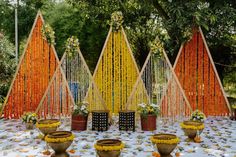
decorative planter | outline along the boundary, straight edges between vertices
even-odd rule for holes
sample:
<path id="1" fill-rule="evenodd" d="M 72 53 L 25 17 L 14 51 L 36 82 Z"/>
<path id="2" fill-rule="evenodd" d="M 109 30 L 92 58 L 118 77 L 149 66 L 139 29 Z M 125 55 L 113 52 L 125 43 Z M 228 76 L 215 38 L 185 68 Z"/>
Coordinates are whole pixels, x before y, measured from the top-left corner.
<path id="1" fill-rule="evenodd" d="M 141 127 L 143 131 L 151 131 L 156 130 L 156 120 L 157 116 L 155 115 L 148 115 L 146 116 L 141 116 Z"/>
<path id="2" fill-rule="evenodd" d="M 120 140 L 114 139 L 105 139 L 101 140 L 98 140 L 94 146 L 96 150 L 98 157 L 119 157 L 121 153 L 121 151 L 124 147 L 124 145 Z"/>
<path id="3" fill-rule="evenodd" d="M 42 120 L 40 120 L 36 123 L 36 127 L 44 134 L 45 137 L 48 133 L 55 132 L 60 125 L 60 121 L 56 119 L 46 119 Z"/>
<path id="4" fill-rule="evenodd" d="M 155 144 L 158 150 L 158 151 L 161 155 L 161 157 L 169 157 L 172 155 L 170 155 L 171 153 L 176 147 L 179 142 L 179 140 L 177 136 L 173 134 L 156 134 L 151 137 L 151 140 L 154 145 Z"/>
<path id="5" fill-rule="evenodd" d="M 131 131 L 135 131 L 135 111 L 131 111 L 127 110 L 128 111 L 120 111 L 119 114 L 119 130 Z"/>
<path id="6" fill-rule="evenodd" d="M 101 131 L 107 131 L 108 129 L 108 121 L 109 111 L 107 110 L 98 110 L 96 111 L 92 111 L 92 130 Z"/>
<path id="7" fill-rule="evenodd" d="M 25 123 L 26 129 L 28 130 L 32 130 L 34 128 L 34 124 L 32 123 Z"/>
<path id="8" fill-rule="evenodd" d="M 56 153 L 52 154 L 52 157 L 69 157 L 69 155 L 66 151 L 68 147 L 72 144 L 74 138 L 74 134 L 73 136 L 72 132 L 66 131 L 56 131 L 48 134 L 45 138 L 45 140 L 48 144 L 55 152 Z"/>
<path id="9" fill-rule="evenodd" d="M 71 130 L 73 130 L 82 131 L 87 130 L 87 120 L 88 116 L 80 115 L 72 115 L 72 119 Z"/>
<path id="10" fill-rule="evenodd" d="M 189 137 L 189 138 L 193 140 L 196 136 L 197 135 L 197 131 L 199 132 L 199 136 L 200 135 L 204 128 L 204 123 L 195 121 L 184 121 L 184 122 L 180 124 L 183 131 L 184 131 L 185 135 Z"/>

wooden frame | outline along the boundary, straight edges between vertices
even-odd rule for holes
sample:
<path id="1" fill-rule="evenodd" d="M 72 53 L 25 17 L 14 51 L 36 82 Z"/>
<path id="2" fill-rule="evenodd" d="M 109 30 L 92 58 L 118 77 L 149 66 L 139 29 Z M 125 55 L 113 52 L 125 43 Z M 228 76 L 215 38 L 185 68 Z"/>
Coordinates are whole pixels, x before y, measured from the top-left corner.
<path id="1" fill-rule="evenodd" d="M 94 83 L 95 81 L 97 76 L 99 72 L 98 70 L 102 62 L 103 58 L 106 58 L 105 53 L 107 54 L 110 50 L 106 50 L 107 46 L 108 46 L 108 42 L 112 42 L 113 44 L 112 46 L 110 45 L 112 49 L 112 52 L 110 53 L 114 53 L 112 57 L 113 59 L 116 58 L 115 54 L 115 53 L 119 53 L 121 54 L 116 54 L 120 58 L 118 63 L 113 60 L 114 63 L 109 63 L 112 64 L 112 69 L 114 70 L 117 63 L 120 68 L 120 65 L 125 66 L 126 66 L 127 63 L 122 60 L 124 60 L 123 56 L 123 52 L 126 52 L 126 50 L 128 54 L 127 55 L 130 60 L 132 63 L 130 64 L 134 64 L 134 70 L 138 77 L 139 73 L 139 70 L 133 55 L 126 35 L 122 26 L 121 26 L 120 30 L 116 32 L 113 33 L 112 31 L 112 27 L 110 27 L 109 31 L 107 36 L 101 53 L 96 67 L 94 71 L 93 77 Z M 117 70 L 116 73 L 120 73 L 118 77 L 114 77 L 114 71 L 112 71 L 113 74 L 111 79 L 112 79 L 113 84 L 107 86 L 112 86 L 113 89 L 108 89 L 114 91 L 115 91 L 115 86 L 117 86 L 117 84 L 113 82 L 118 82 L 125 77 L 122 76 L 131 75 L 131 74 L 126 73 L 126 75 L 121 72 L 122 71 Z M 126 102 L 123 105 L 123 101 L 126 101 L 127 101 L 128 97 L 131 94 L 129 93 L 125 93 L 127 94 L 127 98 L 122 98 L 123 92 L 123 82 L 121 87 L 119 87 L 120 93 L 119 91 L 118 97 L 121 97 L 122 100 L 119 100 L 119 102 L 114 101 L 117 99 L 115 99 L 111 100 L 113 105 L 114 104 L 118 103 L 121 104 L 122 102 L 122 108 L 124 107 L 125 109 L 125 104 Z M 117 111 L 117 105 L 112 106 L 112 109 L 113 107 L 115 113 L 119 113 Z M 116 44 L 114 46 L 114 43 L 116 43 L 116 40 L 123 43 Z M 121 44 L 119 45 L 125 44 L 125 46 L 123 47 L 116 46 L 118 45 Z M 110 73 L 109 68 L 106 72 Z M 131 88 L 130 86 L 131 93 L 133 86 L 133 84 Z M 104 88 L 108 88 L 104 86 L 106 85 L 100 85 L 103 86 Z M 112 37 L 112 41 L 108 40 Z M 136 81 L 136 77 L 131 79 L 135 79 Z M 118 49 L 119 52 L 116 52 L 117 50 Z M 109 100 L 104 100 L 107 101 L 111 101 Z M 144 86 L 143 81 L 142 84 Z M 127 82 L 124 83 L 125 85 Z M 105 103 L 108 104 L 108 102 Z M 148 97 L 147 93 L 146 94 Z"/>
<path id="2" fill-rule="evenodd" d="M 36 25 L 39 19 L 42 21 L 42 25 L 44 24 L 44 20 L 42 15 L 40 11 L 39 10 L 34 21 L 34 23 L 31 30 L 25 47 L 22 56 L 21 55 L 20 60 L 15 73 L 11 84 L 6 98 L 1 112 L 0 111 L 1 116 L 3 111 L 4 111 L 5 106 L 6 106 L 9 99 L 11 93 L 13 89 L 13 86 L 20 71 L 21 66 L 23 66 L 23 61 L 26 60 L 27 60 L 26 55 L 29 52 L 27 51 L 30 45 L 30 42 L 35 42 L 35 39 L 33 37 L 34 34 L 33 33 L 36 28 Z M 53 52 L 51 52 L 55 58 L 55 64 L 58 64 L 59 62 L 59 60 L 56 53 L 55 49 L 53 45 L 49 45 L 49 49 L 52 49 Z M 32 49 L 29 50 L 31 51 L 40 53 L 38 49 L 34 47 L 32 51 Z M 44 48 L 44 47 L 41 47 L 42 51 L 46 50 Z M 34 58 L 36 54 L 33 54 Z M 22 115 L 18 115 L 18 119 L 20 116 Z M 35 86 L 31 88 L 35 88 Z M 43 44 L 45 43 L 40 43 Z M 50 50 L 48 51 L 50 52 Z M 52 54 L 48 54 L 50 55 Z M 22 86 L 21 88 L 23 88 Z M 31 68 L 31 65 L 30 66 Z M 10 116 L 11 118 L 11 115 Z"/>
<path id="3" fill-rule="evenodd" d="M 216 115 L 222 115 L 226 113 L 226 111 L 222 105 L 224 105 L 224 100 L 226 105 L 229 112 L 232 112 L 222 84 L 218 74 L 213 60 L 208 47 L 206 40 L 200 27 L 198 28 L 194 28 L 193 31 L 194 33 L 191 40 L 181 45 L 180 49 L 177 56 L 173 67 L 176 74 L 181 75 L 186 75 L 185 68 L 188 64 L 190 66 L 189 71 L 187 68 L 187 73 L 195 73 L 199 72 L 199 74 L 192 74 L 195 75 L 190 77 L 186 78 L 187 82 L 180 78 L 179 79 L 183 86 L 190 86 L 188 85 L 183 85 L 184 81 L 186 84 L 191 83 L 194 89 L 195 90 L 191 89 L 191 92 L 187 93 L 190 104 L 193 109 L 200 108 L 200 110 L 204 110 L 205 114 L 213 116 Z M 196 76 L 197 80 L 195 83 L 190 79 Z M 188 55 L 188 61 L 181 59 L 187 56 L 184 55 Z M 223 100 L 219 98 L 222 91 L 222 96 Z M 186 92 L 190 91 L 190 89 L 186 87 Z M 182 68 L 184 70 L 184 74 L 180 69 Z M 196 70 L 198 72 L 192 72 L 192 70 Z M 191 69 L 193 65 L 195 69 Z M 213 85 L 214 89 L 210 89 Z M 214 94 L 210 93 L 214 90 Z M 213 101 L 213 104 L 208 101 Z M 208 106 L 206 105 L 212 105 L 212 107 Z M 196 52 L 192 51 L 196 49 Z M 193 103 L 196 102 L 197 104 Z"/>

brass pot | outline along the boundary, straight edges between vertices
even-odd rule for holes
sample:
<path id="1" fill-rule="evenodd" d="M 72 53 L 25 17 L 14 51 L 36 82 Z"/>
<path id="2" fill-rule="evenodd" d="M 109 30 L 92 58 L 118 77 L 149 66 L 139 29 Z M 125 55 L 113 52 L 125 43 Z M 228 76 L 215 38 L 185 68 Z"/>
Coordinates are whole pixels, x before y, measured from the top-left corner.
<path id="1" fill-rule="evenodd" d="M 161 157 L 171 157 L 171 155 L 170 155 L 172 151 L 176 148 L 177 144 L 178 143 L 174 144 L 170 144 L 160 143 L 156 143 L 156 147 L 157 147 L 159 154 L 160 152 Z M 177 137 L 176 135 L 172 134 L 156 134 L 152 137 L 155 139 L 162 140 L 167 140 L 176 139 Z"/>
<path id="2" fill-rule="evenodd" d="M 66 152 L 67 148 L 71 145 L 73 141 L 67 141 L 65 142 L 48 142 L 48 144 L 55 152 L 56 153 L 52 154 L 52 157 L 69 157 L 69 154 Z M 52 138 L 57 139 L 64 138 L 68 137 L 72 135 L 72 132 L 68 131 L 54 131 L 56 132 L 52 132 L 47 135 L 48 138 Z"/>
<path id="3" fill-rule="evenodd" d="M 203 129 L 198 130 L 194 129 L 188 129 L 182 128 L 182 129 L 184 132 L 186 136 L 189 136 L 187 137 L 193 140 L 196 136 L 197 134 L 197 130 L 198 131 L 200 136 L 201 132 L 202 134 Z M 195 126 L 199 126 L 203 124 L 202 122 L 192 121 L 184 121 L 183 123 L 184 125 Z"/>
<path id="4" fill-rule="evenodd" d="M 54 132 L 56 131 L 58 127 L 39 127 L 39 129 L 45 136 L 49 133 Z M 46 119 L 42 120 L 40 120 L 39 119 L 38 124 L 50 124 L 57 123 L 60 121 L 57 119 Z"/>
<path id="5" fill-rule="evenodd" d="M 122 142 L 120 140 L 114 139 L 105 139 L 101 140 L 98 140 L 96 144 L 100 146 L 120 146 Z M 98 156 L 101 157 L 119 157 L 121 153 L 120 150 L 108 151 L 104 151 L 96 150 Z"/>
<path id="6" fill-rule="evenodd" d="M 28 130 L 32 130 L 34 126 L 34 124 L 32 123 L 25 123 L 26 129 Z"/>

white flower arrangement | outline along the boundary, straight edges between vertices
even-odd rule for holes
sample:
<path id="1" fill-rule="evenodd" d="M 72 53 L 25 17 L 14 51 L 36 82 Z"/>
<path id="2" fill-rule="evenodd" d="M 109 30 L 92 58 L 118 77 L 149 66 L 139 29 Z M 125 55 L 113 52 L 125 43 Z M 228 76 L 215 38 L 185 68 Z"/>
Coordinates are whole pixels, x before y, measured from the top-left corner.
<path id="1" fill-rule="evenodd" d="M 35 124 L 37 121 L 37 117 L 36 113 L 26 112 L 28 113 L 25 113 L 22 117 L 22 122 L 25 123 L 31 123 Z"/>
<path id="2" fill-rule="evenodd" d="M 74 106 L 74 110 L 73 115 L 82 115 L 87 116 L 89 112 L 88 109 L 88 107 L 89 103 L 84 101 L 82 102 L 81 102 L 77 104 Z"/>
<path id="3" fill-rule="evenodd" d="M 111 18 L 111 24 L 113 28 L 114 32 L 115 31 L 119 30 L 122 25 L 122 24 L 124 20 L 123 19 L 123 15 L 121 11 L 116 11 L 112 13 Z"/>
<path id="4" fill-rule="evenodd" d="M 160 111 L 160 106 L 157 104 L 150 104 L 140 103 L 142 104 L 138 104 L 138 112 L 143 116 L 147 116 L 149 114 L 155 115 L 159 115 Z"/>
<path id="5" fill-rule="evenodd" d="M 190 120 L 195 121 L 204 122 L 204 121 L 206 118 L 205 114 L 202 112 L 198 110 L 195 110 L 191 115 Z"/>

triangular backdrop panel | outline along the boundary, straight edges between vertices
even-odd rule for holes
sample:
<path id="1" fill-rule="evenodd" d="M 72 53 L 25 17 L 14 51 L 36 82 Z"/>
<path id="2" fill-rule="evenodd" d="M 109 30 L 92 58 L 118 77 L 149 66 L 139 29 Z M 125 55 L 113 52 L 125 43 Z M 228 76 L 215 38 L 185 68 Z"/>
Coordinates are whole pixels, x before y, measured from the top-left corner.
<path id="1" fill-rule="evenodd" d="M 36 110 L 37 115 L 41 118 L 54 118 L 67 117 L 71 115 L 73 104 L 74 106 L 74 101 L 72 96 L 67 82 L 62 70 L 59 64 L 47 88 Z"/>
<path id="2" fill-rule="evenodd" d="M 96 85 L 97 85 L 100 92 L 107 106 L 107 109 L 112 113 L 118 113 L 118 111 L 125 109 L 125 105 L 139 74 L 139 71 L 134 58 L 128 42 L 124 31 L 122 27 L 116 31 L 112 31 L 112 26 L 109 32 L 105 43 L 100 57 L 96 68 L 93 77 Z M 92 93 L 92 90 L 88 91 Z"/>
<path id="3" fill-rule="evenodd" d="M 70 56 L 65 52 L 58 67 L 41 101 L 38 109 L 38 113 L 41 113 L 43 117 L 51 117 L 66 116 L 70 116 L 74 105 L 81 102 L 86 101 L 94 102 L 89 105 L 89 110 L 104 110 L 106 109 L 104 101 L 99 93 L 98 89 L 92 80 L 92 76 L 79 48 L 78 51 L 72 56 Z M 93 89 L 90 95 L 87 96 L 89 88 Z"/>
<path id="4" fill-rule="evenodd" d="M 62 63 L 63 72 L 66 74 L 66 78 L 69 84 L 70 90 L 73 96 L 74 100 L 75 103 L 79 103 L 84 101 L 89 102 L 89 111 L 96 110 L 107 110 L 106 105 L 95 83 L 94 83 L 92 75 L 84 58 L 79 48 L 77 52 L 74 56 L 70 57 L 66 54 L 66 56 Z M 88 93 L 89 89 L 91 89 L 92 93 Z"/>
<path id="5" fill-rule="evenodd" d="M 174 69 L 179 80 L 181 84 L 190 103 L 193 110 L 198 109 L 202 111 L 207 115 L 216 116 L 229 114 L 230 110 L 229 104 L 224 92 L 223 87 L 220 80 L 212 58 L 203 34 L 200 28 L 193 30 L 193 35 L 191 40 L 182 45 L 174 65 Z"/>
<path id="6" fill-rule="evenodd" d="M 5 102 L 4 113 L 4 118 L 20 118 L 23 113 L 30 111 L 35 111 L 46 89 L 51 78 L 54 73 L 59 61 L 56 53 L 54 47 L 49 45 L 45 39 L 44 41 L 41 31 L 44 21 L 42 16 L 40 12 L 38 12 L 26 45 L 26 47 L 23 53 L 18 66 L 13 80 Z"/>
<path id="7" fill-rule="evenodd" d="M 161 117 L 169 117 L 173 118 L 184 117 L 190 115 L 191 111 L 191 107 L 177 78 L 172 68 L 168 58 L 165 52 L 162 56 L 157 56 L 150 52 L 147 57 L 136 83 L 130 96 L 127 102 L 127 110 L 137 110 L 138 104 L 145 103 L 151 103 L 160 105 L 161 111 Z M 145 90 L 141 90 L 142 86 L 140 86 L 143 82 L 145 85 Z M 146 95 L 145 91 L 146 91 L 148 95 L 148 100 L 144 96 Z"/>

